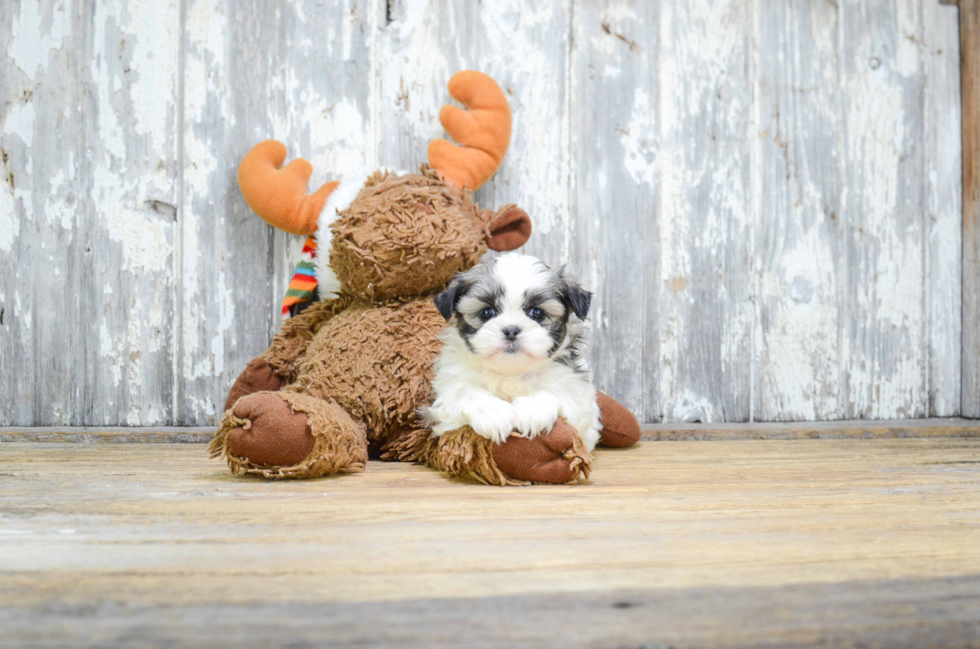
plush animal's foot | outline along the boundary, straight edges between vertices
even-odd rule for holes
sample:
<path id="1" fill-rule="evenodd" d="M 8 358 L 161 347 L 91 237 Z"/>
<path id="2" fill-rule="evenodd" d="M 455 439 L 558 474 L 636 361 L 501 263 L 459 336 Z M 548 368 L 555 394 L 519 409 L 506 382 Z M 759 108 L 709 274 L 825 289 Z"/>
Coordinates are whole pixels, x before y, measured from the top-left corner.
<path id="1" fill-rule="evenodd" d="M 228 395 L 224 409 L 226 411 L 232 408 L 238 400 L 245 396 L 262 391 L 275 392 L 282 388 L 285 382 L 265 360 L 260 357 L 249 362 L 244 370 L 235 381 Z"/>
<path id="2" fill-rule="evenodd" d="M 301 478 L 362 471 L 367 461 L 367 442 L 365 430 L 337 405 L 303 394 L 280 391 L 276 392 L 260 392 L 243 397 L 226 413 L 209 447 L 211 457 L 225 456 L 233 473 L 242 471 L 272 478 Z"/>
<path id="3" fill-rule="evenodd" d="M 556 484 L 572 482 L 582 475 L 587 478 L 591 468 L 592 459 L 575 430 L 563 419 L 558 419 L 550 431 L 530 439 L 525 437 L 513 436 L 493 447 L 493 457 L 501 471 L 511 478 L 524 482 Z"/>
<path id="4" fill-rule="evenodd" d="M 607 447 L 620 448 L 632 446 L 640 439 L 641 433 L 640 427 L 636 418 L 631 412 L 618 402 L 605 394 L 597 392 L 597 402 L 601 412 L 600 420 L 603 427 L 600 433 L 599 445 Z"/>
<path id="5" fill-rule="evenodd" d="M 228 434 L 227 447 L 229 453 L 252 464 L 266 466 L 291 466 L 301 463 L 312 451 L 315 440 L 310 430 L 307 414 L 300 412 L 294 412 L 288 403 L 273 392 L 261 392 L 244 397 L 237 402 L 232 411 L 234 418 L 244 422 L 230 429 Z"/>

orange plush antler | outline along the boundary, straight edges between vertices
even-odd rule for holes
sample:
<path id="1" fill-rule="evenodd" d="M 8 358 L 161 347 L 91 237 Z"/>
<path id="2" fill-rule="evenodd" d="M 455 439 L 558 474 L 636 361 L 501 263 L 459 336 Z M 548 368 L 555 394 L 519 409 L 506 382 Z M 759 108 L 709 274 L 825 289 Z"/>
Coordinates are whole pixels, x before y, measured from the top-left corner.
<path id="1" fill-rule="evenodd" d="M 448 85 L 450 95 L 469 109 L 465 110 L 446 105 L 441 109 L 439 119 L 445 129 L 459 145 L 458 147 L 441 138 L 431 142 L 428 148 L 428 158 L 430 165 L 442 174 L 446 181 L 457 187 L 475 190 L 488 180 L 498 169 L 508 148 L 511 132 L 511 113 L 507 99 L 497 83 L 487 75 L 474 71 L 462 71 L 453 76 Z"/>
<path id="2" fill-rule="evenodd" d="M 280 169 L 286 155 L 286 147 L 278 141 L 267 140 L 253 147 L 243 159 L 238 170 L 239 185 L 247 203 L 256 213 L 273 226 L 293 234 L 310 235 L 316 231 L 318 218 L 329 195 L 339 183 L 334 181 L 325 184 L 313 194 L 307 195 L 307 186 L 313 169 L 310 163 L 303 159 L 296 159 Z"/>

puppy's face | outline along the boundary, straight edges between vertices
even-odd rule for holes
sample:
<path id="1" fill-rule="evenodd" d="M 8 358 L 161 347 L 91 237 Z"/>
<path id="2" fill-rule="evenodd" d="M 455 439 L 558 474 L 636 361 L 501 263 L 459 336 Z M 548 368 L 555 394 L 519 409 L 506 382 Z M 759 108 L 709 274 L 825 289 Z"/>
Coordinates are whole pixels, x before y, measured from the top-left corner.
<path id="1" fill-rule="evenodd" d="M 570 316 L 585 320 L 592 295 L 564 277 L 562 271 L 553 271 L 535 257 L 512 253 L 485 261 L 468 271 L 457 275 L 436 299 L 436 305 L 448 322 L 455 314 L 457 330 L 468 349 L 486 365 L 500 373 L 523 373 L 547 363 L 564 345 Z"/>

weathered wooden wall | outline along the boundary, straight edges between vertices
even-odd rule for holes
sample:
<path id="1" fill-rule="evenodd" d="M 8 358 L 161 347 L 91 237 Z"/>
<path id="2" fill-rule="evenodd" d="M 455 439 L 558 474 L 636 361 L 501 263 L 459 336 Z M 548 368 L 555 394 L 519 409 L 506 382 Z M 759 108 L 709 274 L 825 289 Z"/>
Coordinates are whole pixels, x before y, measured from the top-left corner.
<path id="1" fill-rule="evenodd" d="M 300 240 L 268 228 L 245 206 L 235 183 L 236 162 L 258 139 L 276 137 L 315 165 L 314 183 L 361 165 L 412 168 L 423 160 L 426 142 L 442 133 L 436 117 L 452 72 L 473 67 L 495 76 L 511 98 L 516 129 L 503 169 L 476 195 L 484 205 L 518 202 L 532 214 L 537 229 L 526 250 L 556 264 L 565 260 L 596 293 L 594 314 L 596 381 L 648 421 L 728 421 L 948 416 L 961 413 L 962 358 L 973 358 L 962 343 L 961 133 L 957 8 L 929 0 L 495 0 L 491 2 L 436 0 L 49 0 L 0 2 L 0 133 L 4 167 L 0 196 L 0 425 L 214 424 L 226 391 L 246 361 L 262 351 L 278 325 L 277 310 Z"/>

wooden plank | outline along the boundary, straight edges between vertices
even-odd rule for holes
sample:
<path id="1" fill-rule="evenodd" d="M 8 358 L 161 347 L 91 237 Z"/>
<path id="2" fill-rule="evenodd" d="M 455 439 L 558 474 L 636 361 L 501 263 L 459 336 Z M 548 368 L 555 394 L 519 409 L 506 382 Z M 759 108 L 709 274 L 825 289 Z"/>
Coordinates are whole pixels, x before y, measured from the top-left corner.
<path id="1" fill-rule="evenodd" d="M 923 216 L 923 149 L 922 136 L 923 67 L 919 44 L 922 38 L 920 1 L 873 0 L 865 2 L 841 3 L 841 73 L 845 122 L 841 168 L 849 184 L 843 216 L 846 268 L 841 299 L 846 321 L 841 343 L 846 371 L 846 418 L 923 417 L 928 411 L 926 376 L 929 365 L 925 305 L 926 231 Z"/>
<path id="2" fill-rule="evenodd" d="M 659 89 L 657 73 L 659 54 L 659 2 L 585 2 L 578 0 L 573 9 L 569 104 L 571 124 L 571 155 L 574 163 L 571 202 L 571 269 L 595 294 L 592 304 L 592 358 L 596 385 L 631 409 L 642 422 L 662 419 L 658 378 L 655 368 L 659 361 L 658 299 L 660 282 L 659 247 Z"/>
<path id="3" fill-rule="evenodd" d="M 838 261 L 842 256 L 841 209 L 845 183 L 838 162 L 843 153 L 836 135 L 842 123 L 838 69 L 838 7 L 836 3 L 774 0 L 761 3 L 755 12 L 755 93 L 756 145 L 752 192 L 760 220 L 755 228 L 757 277 L 756 363 L 753 419 L 761 421 L 835 419 L 842 418 L 839 330 L 842 325 L 841 278 Z"/>
<path id="4" fill-rule="evenodd" d="M 304 239 L 272 229 L 247 207 L 236 184 L 236 166 L 251 146 L 264 139 L 277 138 L 287 145 L 291 157 L 305 156 L 315 167 L 311 187 L 363 167 L 374 157 L 369 103 L 372 86 L 370 51 L 377 6 L 374 0 L 276 3 L 262 1 L 190 0 L 186 8 L 183 126 L 183 190 L 178 301 L 181 305 L 177 365 L 178 381 L 176 423 L 184 425 L 216 424 L 231 384 L 249 360 L 263 352 L 279 327 L 279 308 Z"/>
<path id="5" fill-rule="evenodd" d="M 76 427 L 0 427 L 0 443 L 17 442 L 44 443 L 82 443 L 86 444 L 119 443 L 208 443 L 214 435 L 214 426 L 206 427 L 102 427 L 98 428 Z"/>
<path id="6" fill-rule="evenodd" d="M 0 423 L 93 425 L 118 422 L 133 425 L 160 424 L 170 420 L 171 385 L 172 256 L 176 194 L 175 143 L 178 13 L 176 0 L 140 5 L 124 2 L 17 2 L 4 4 L 4 104 L 10 107 L 4 120 L 4 155 L 6 168 L 0 241 L 3 267 L 17 269 L 1 288 L 5 324 L 0 328 L 6 376 L 11 377 L 2 400 L 12 405 L 0 414 Z"/>
<path id="7" fill-rule="evenodd" d="M 962 163 L 963 231 L 962 314 L 963 332 L 962 355 L 962 400 L 961 411 L 964 416 L 980 418 L 980 0 L 960 0 L 959 11 L 962 108 Z"/>
<path id="8" fill-rule="evenodd" d="M 122 1 L 86 3 L 81 27 L 89 32 L 91 50 L 79 52 L 84 85 L 81 118 L 85 126 L 85 160 L 77 162 L 86 177 L 75 232 L 85 247 L 76 249 L 75 277 L 80 295 L 72 372 L 84 376 L 84 385 L 72 410 L 73 423 L 87 425 L 122 423 L 129 425 L 163 424 L 172 420 L 173 258 L 177 196 L 177 144 L 176 139 L 179 32 L 179 8 L 176 0 L 143 4 Z"/>
<path id="9" fill-rule="evenodd" d="M 655 630 L 674 644 L 807 644 L 836 631 L 867 634 L 862 638 L 964 638 L 978 624 L 977 575 L 980 575 L 980 440 L 946 439 L 642 444 L 637 449 L 599 452 L 590 484 L 506 490 L 459 482 L 415 465 L 370 463 L 365 474 L 318 481 L 271 482 L 233 476 L 220 463 L 208 461 L 200 445 L 2 445 L 4 498 L 0 503 L 0 620 L 8 643 L 59 644 L 70 634 L 74 644 L 161 644 L 163 639 L 209 638 L 220 629 L 249 643 L 275 644 L 320 629 L 369 643 L 458 642 L 459 635 L 442 633 L 474 618 L 488 622 L 507 612 L 501 634 L 555 644 L 554 639 L 588 624 L 622 623 L 634 640 Z M 465 605 L 477 597 L 489 619 Z M 551 605 L 568 611 L 567 630 Z M 658 614 L 658 601 L 675 600 Z"/>
<path id="10" fill-rule="evenodd" d="M 0 382 L 0 425 L 78 423 L 71 415 L 80 393 L 79 378 L 72 374 L 77 335 L 57 323 L 76 318 L 80 306 L 74 290 L 79 277 L 72 271 L 84 245 L 73 230 L 88 177 L 76 166 L 84 163 L 84 133 L 79 102 L 84 97 L 82 79 L 71 59 L 72 51 L 85 51 L 85 14 L 79 5 L 56 9 L 54 3 L 6 2 L 0 5 L 0 196 L 0 362 L 4 378 Z M 58 132 L 61 137 L 49 138 L 43 135 Z"/>
<path id="11" fill-rule="evenodd" d="M 778 423 L 774 422 L 733 423 L 721 425 L 701 424 L 649 424 L 642 426 L 642 439 L 648 441 L 696 441 L 743 440 L 862 439 L 893 439 L 947 437 L 956 438 L 980 438 L 980 423 L 974 420 L 953 418 L 949 419 L 926 419 L 908 420 L 797 422 Z"/>
<path id="12" fill-rule="evenodd" d="M 817 422 L 766 422 L 711 424 L 667 423 L 641 425 L 642 439 L 648 441 L 777 440 L 802 439 L 841 439 L 961 437 L 980 437 L 980 424 L 976 420 L 955 418 L 933 419 L 868 421 L 864 420 Z M 0 442 L 91 443 L 202 443 L 210 441 L 214 427 L 165 427 L 143 428 L 112 427 L 92 428 L 62 427 L 0 427 Z"/>
<path id="13" fill-rule="evenodd" d="M 458 647 L 463 637 L 467 647 L 702 647 L 706 646 L 969 647 L 980 642 L 980 578 L 972 577 L 793 585 L 778 588 L 748 587 L 625 590 L 475 598 L 317 604 L 303 602 L 220 604 L 135 609 L 115 604 L 100 607 L 62 606 L 39 615 L 23 606 L 0 610 L 0 620 L 10 637 L 26 645 L 71 645 L 83 638 L 101 647 L 131 646 L 134 637 L 165 646 L 291 646 L 322 645 L 327 637 L 331 646 Z"/>
<path id="14" fill-rule="evenodd" d="M 751 136 L 753 140 L 750 58 L 751 17 L 749 3 L 732 1 L 662 4 L 660 16 L 660 156 L 660 264 L 659 307 L 661 408 L 664 421 L 747 421 L 751 414 L 751 379 L 753 318 L 752 225 L 750 198 Z"/>
<path id="15" fill-rule="evenodd" d="M 963 269 L 962 262 L 963 233 L 962 208 L 962 149 L 960 113 L 959 43 L 957 9 L 933 2 L 923 2 L 922 7 L 923 28 L 920 49 L 924 71 L 923 138 L 924 178 L 923 218 L 926 224 L 926 314 L 929 341 L 928 390 L 928 417 L 956 416 L 961 410 Z"/>

